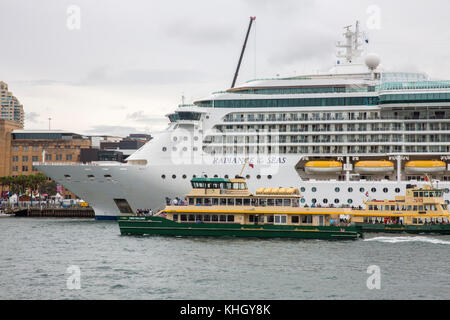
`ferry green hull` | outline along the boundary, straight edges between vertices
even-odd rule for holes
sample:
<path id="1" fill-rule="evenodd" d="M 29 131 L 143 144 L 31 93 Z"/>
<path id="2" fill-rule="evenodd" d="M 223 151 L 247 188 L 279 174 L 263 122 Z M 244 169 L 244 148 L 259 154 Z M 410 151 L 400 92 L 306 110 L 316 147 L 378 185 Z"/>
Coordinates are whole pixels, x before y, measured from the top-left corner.
<path id="1" fill-rule="evenodd" d="M 354 240 L 362 237 L 359 227 L 343 227 L 321 226 L 291 226 L 269 225 L 253 225 L 227 224 L 179 223 L 160 217 L 120 217 L 118 220 L 120 231 L 122 235 L 151 235 L 174 236 L 218 237 L 237 237 L 260 238 L 279 238 L 302 239 L 344 240 Z"/>
<path id="2" fill-rule="evenodd" d="M 365 233 L 401 233 L 420 234 L 424 233 L 435 234 L 446 234 L 450 235 L 450 224 L 442 225 L 395 225 L 373 224 L 361 224 L 357 223 L 357 225 L 361 227 L 361 231 Z"/>

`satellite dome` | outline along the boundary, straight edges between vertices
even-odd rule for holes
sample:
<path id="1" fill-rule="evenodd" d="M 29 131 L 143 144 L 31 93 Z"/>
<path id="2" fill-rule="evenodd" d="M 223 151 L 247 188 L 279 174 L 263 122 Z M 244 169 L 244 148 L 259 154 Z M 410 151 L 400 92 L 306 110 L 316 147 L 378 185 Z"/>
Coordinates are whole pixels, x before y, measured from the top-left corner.
<path id="1" fill-rule="evenodd" d="M 371 53 L 373 54 L 368 54 L 365 59 L 365 62 L 367 66 L 369 69 L 374 70 L 380 65 L 380 58 L 377 54 Z"/>

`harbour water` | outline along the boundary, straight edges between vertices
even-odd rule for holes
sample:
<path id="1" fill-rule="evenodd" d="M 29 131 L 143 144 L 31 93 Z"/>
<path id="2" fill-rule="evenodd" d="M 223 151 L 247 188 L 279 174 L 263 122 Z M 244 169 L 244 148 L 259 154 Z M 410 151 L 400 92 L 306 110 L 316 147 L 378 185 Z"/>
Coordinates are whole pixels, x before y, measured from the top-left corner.
<path id="1" fill-rule="evenodd" d="M 363 240 L 345 242 L 281 240 L 185 238 L 121 236 L 116 222 L 101 222 L 83 219 L 31 218 L 1 218 L 0 223 L 0 299 L 228 299 L 411 299 L 450 299 L 450 236 L 369 235 Z M 371 274 L 367 273 L 368 266 L 379 266 L 381 276 L 380 289 L 368 289 L 367 281 Z M 80 289 L 67 289 L 67 279 L 72 275 L 66 271 L 69 266 L 77 266 L 80 270 Z"/>

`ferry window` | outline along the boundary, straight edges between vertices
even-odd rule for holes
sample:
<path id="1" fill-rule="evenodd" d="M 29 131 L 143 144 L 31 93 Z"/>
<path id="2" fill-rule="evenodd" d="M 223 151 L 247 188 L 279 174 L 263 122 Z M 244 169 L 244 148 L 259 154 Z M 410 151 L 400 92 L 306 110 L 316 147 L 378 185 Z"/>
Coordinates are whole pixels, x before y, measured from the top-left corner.
<path id="1" fill-rule="evenodd" d="M 418 192 L 414 192 L 414 197 L 418 197 L 419 195 L 419 193 Z"/>
<path id="2" fill-rule="evenodd" d="M 227 221 L 230 222 L 234 222 L 234 215 L 228 215 L 227 217 Z"/>
<path id="3" fill-rule="evenodd" d="M 196 198 L 196 204 L 198 205 L 202 205 L 203 203 L 203 199 L 201 198 Z"/>
<path id="4" fill-rule="evenodd" d="M 443 205 L 441 205 L 444 210 L 447 210 L 447 205 L 441 204 Z"/>
<path id="5" fill-rule="evenodd" d="M 304 223 L 308 224 L 312 223 L 312 216 L 310 215 L 304 215 L 306 216 L 302 216 L 302 223 Z"/>
<path id="6" fill-rule="evenodd" d="M 217 222 L 218 220 L 218 215 L 212 215 L 212 220 L 213 222 Z"/>
<path id="7" fill-rule="evenodd" d="M 220 201 L 220 205 L 225 206 L 227 202 L 226 199 L 227 198 L 221 198 Z"/>
<path id="8" fill-rule="evenodd" d="M 369 210 L 373 210 L 373 205 L 369 205 Z"/>
<path id="9" fill-rule="evenodd" d="M 419 192 L 419 197 L 423 197 L 423 192 Z"/>
<path id="10" fill-rule="evenodd" d="M 189 221 L 195 221 L 195 215 L 189 215 L 188 218 Z"/>
<path id="11" fill-rule="evenodd" d="M 270 206 L 274 206 L 275 202 L 274 203 L 274 199 L 268 199 L 267 201 L 267 205 Z"/>
<path id="12" fill-rule="evenodd" d="M 166 152 L 167 150 L 166 146 L 165 148 L 164 146 L 162 149 L 163 152 Z"/>
<path id="13" fill-rule="evenodd" d="M 250 204 L 250 199 L 244 199 L 243 202 L 244 207 L 245 206 L 249 206 Z"/>
<path id="14" fill-rule="evenodd" d="M 423 211 L 423 205 L 420 205 L 419 207 L 419 211 Z"/>
<path id="15" fill-rule="evenodd" d="M 417 218 L 413 218 L 413 224 L 417 224 L 418 223 L 418 219 Z"/>
<path id="16" fill-rule="evenodd" d="M 253 215 L 249 215 L 249 222 L 254 222 L 255 220 L 255 216 Z"/>
<path id="17" fill-rule="evenodd" d="M 416 205 L 413 206 L 413 211 L 417 211 L 418 210 L 418 206 Z"/>
<path id="18" fill-rule="evenodd" d="M 428 192 L 424 192 L 424 197 L 428 197 L 429 196 Z"/>
<path id="19" fill-rule="evenodd" d="M 285 206 L 291 206 L 291 199 L 284 199 L 283 204 Z"/>
<path id="20" fill-rule="evenodd" d="M 315 199 L 312 199 L 312 204 L 316 204 L 317 203 L 317 199 L 313 198 Z"/>
<path id="21" fill-rule="evenodd" d="M 175 214 L 173 216 L 173 221 L 177 222 L 178 220 L 178 216 L 179 215 Z"/>
<path id="22" fill-rule="evenodd" d="M 272 215 L 268 215 L 267 218 L 267 223 L 274 223 L 274 216 Z"/>
<path id="23" fill-rule="evenodd" d="M 199 222 L 203 221 L 203 216 L 201 215 L 196 215 L 196 221 L 201 221 Z"/>
<path id="24" fill-rule="evenodd" d="M 283 199 L 276 199 L 276 206 L 282 206 L 283 204 Z"/>
<path id="25" fill-rule="evenodd" d="M 210 205 L 211 203 L 211 199 L 209 198 L 205 198 L 204 201 L 204 205 Z"/>
<path id="26" fill-rule="evenodd" d="M 407 206 L 407 211 L 411 211 L 412 210 L 412 206 L 410 205 Z"/>
<path id="27" fill-rule="evenodd" d="M 237 198 L 235 203 L 237 206 L 241 206 L 243 203 L 242 199 L 238 198 L 238 200 Z"/>
<path id="28" fill-rule="evenodd" d="M 293 223 L 298 224 L 299 222 L 299 216 L 292 216 L 291 219 L 291 223 Z"/>
<path id="29" fill-rule="evenodd" d="M 189 205 L 194 205 L 194 198 L 188 198 Z"/>
<path id="30" fill-rule="evenodd" d="M 280 224 L 281 218 L 279 215 L 275 215 L 277 216 L 274 216 L 274 223 L 276 224 Z"/>
<path id="31" fill-rule="evenodd" d="M 391 205 L 391 206 L 390 210 L 393 211 L 395 211 L 395 205 Z"/>
<path id="32" fill-rule="evenodd" d="M 212 205 L 216 206 L 217 205 L 219 204 L 219 199 L 217 198 L 213 198 L 212 201 Z"/>
<path id="33" fill-rule="evenodd" d="M 187 215 L 181 215 L 180 218 L 181 221 L 187 221 Z"/>
<path id="34" fill-rule="evenodd" d="M 282 224 L 286 224 L 287 222 L 287 216 L 281 216 L 281 222 Z"/>
<path id="35" fill-rule="evenodd" d="M 230 198 L 227 200 L 227 204 L 230 205 L 234 205 L 234 200 L 236 199 L 232 198 Z"/>
<path id="36" fill-rule="evenodd" d="M 259 218 L 259 222 L 262 223 L 264 223 L 265 219 L 265 216 L 263 215 L 262 214 Z"/>
<path id="37" fill-rule="evenodd" d="M 210 222 L 211 220 L 211 216 L 209 215 L 205 215 L 203 218 L 204 222 Z"/>
<path id="38" fill-rule="evenodd" d="M 219 221 L 222 222 L 226 222 L 227 218 L 226 215 L 220 215 L 219 217 Z"/>

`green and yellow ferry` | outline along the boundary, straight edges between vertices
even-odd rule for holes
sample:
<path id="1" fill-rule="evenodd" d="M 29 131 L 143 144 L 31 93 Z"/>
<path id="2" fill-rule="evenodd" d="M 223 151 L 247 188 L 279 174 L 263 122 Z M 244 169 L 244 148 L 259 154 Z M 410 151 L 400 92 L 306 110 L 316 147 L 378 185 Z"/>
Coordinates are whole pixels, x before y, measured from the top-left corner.
<path id="1" fill-rule="evenodd" d="M 445 234 L 450 234 L 450 217 L 447 204 L 443 199 L 443 190 L 436 188 L 432 184 L 419 187 L 415 185 L 408 185 L 404 196 L 396 196 L 394 200 L 375 200 L 365 201 L 365 209 L 353 209 L 348 220 L 356 225 L 361 227 L 363 232 L 402 233 L 420 234 L 422 233 Z"/>
<path id="2" fill-rule="evenodd" d="M 338 240 L 351 240 L 361 238 L 362 234 L 359 226 L 343 225 L 335 225 L 340 214 L 345 214 L 349 209 L 329 208 L 316 208 L 300 207 L 300 200 L 302 196 L 297 188 L 268 188 L 258 189 L 255 195 L 248 190 L 246 180 L 240 177 L 234 179 L 208 178 L 195 178 L 191 180 L 192 188 L 191 192 L 186 195 L 185 201 L 179 201 L 175 204 L 170 203 L 153 216 L 123 216 L 118 219 L 121 235 L 147 235 L 229 237 L 286 238 Z"/>

